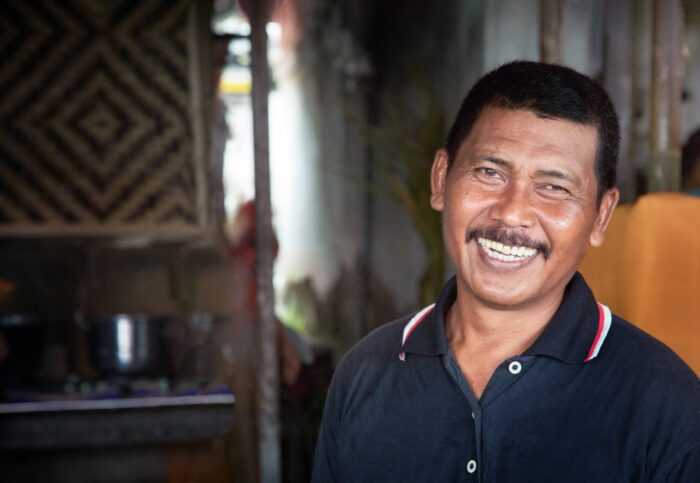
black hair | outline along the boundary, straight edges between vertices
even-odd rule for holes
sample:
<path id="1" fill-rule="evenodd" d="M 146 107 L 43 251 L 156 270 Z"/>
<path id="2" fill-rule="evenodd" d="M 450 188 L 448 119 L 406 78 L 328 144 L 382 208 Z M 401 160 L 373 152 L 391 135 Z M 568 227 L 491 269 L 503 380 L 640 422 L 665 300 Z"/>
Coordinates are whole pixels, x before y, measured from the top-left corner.
<path id="1" fill-rule="evenodd" d="M 471 89 L 463 101 L 447 137 L 446 149 L 448 156 L 448 169 L 483 110 L 487 107 L 496 107 L 517 110 L 527 110 L 543 118 L 567 120 L 586 125 L 595 125 L 598 133 L 598 144 L 596 153 L 595 170 L 598 183 L 597 192 L 598 207 L 605 192 L 615 186 L 619 143 L 619 123 L 612 102 L 602 87 L 592 79 L 565 66 L 528 61 L 514 61 L 501 66 L 483 76 Z"/>

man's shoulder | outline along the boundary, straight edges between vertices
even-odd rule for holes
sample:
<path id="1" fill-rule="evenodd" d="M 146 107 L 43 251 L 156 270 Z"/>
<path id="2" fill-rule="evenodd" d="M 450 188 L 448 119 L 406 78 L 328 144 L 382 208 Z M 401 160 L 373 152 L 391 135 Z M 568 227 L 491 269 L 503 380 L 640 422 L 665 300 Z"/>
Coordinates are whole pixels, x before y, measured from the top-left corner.
<path id="1" fill-rule="evenodd" d="M 672 371 L 693 375 L 697 379 L 693 372 L 688 366 L 674 351 L 661 341 L 630 322 L 614 314 L 611 329 L 609 351 L 632 364 L 636 367 L 651 368 L 665 372 Z"/>
<path id="2" fill-rule="evenodd" d="M 337 365 L 334 378 L 340 385 L 368 384 L 382 376 L 390 365 L 398 360 L 398 356 L 401 346 L 403 330 L 414 314 L 412 313 L 379 326 L 366 335 L 356 343 L 342 356 Z"/>
<path id="3" fill-rule="evenodd" d="M 632 384 L 643 386 L 653 393 L 666 396 L 674 394 L 696 405 L 700 404 L 700 380 L 690 367 L 671 349 L 662 342 L 633 324 L 618 316 L 614 316 L 609 336 L 601 362 L 606 359 L 610 366 L 623 375 L 625 380 Z"/>
<path id="4" fill-rule="evenodd" d="M 700 380 L 690 367 L 664 343 L 622 318 L 614 317 L 609 336 L 610 340 L 605 354 L 600 354 L 604 375 L 611 376 L 608 380 L 614 385 L 615 400 L 629 399 L 630 403 L 626 416 L 635 421 L 634 425 L 651 439 L 647 449 L 652 460 L 659 462 L 659 466 L 653 470 L 656 475 L 666 475 L 681 458 L 685 458 L 697 446 L 700 439 Z"/>
<path id="5" fill-rule="evenodd" d="M 339 363 L 339 368 L 345 365 L 352 365 L 360 363 L 369 363 L 387 358 L 397 351 L 400 346 L 403 329 L 410 319 L 413 314 L 410 314 L 379 326 L 367 334 L 350 348 L 341 359 Z"/>

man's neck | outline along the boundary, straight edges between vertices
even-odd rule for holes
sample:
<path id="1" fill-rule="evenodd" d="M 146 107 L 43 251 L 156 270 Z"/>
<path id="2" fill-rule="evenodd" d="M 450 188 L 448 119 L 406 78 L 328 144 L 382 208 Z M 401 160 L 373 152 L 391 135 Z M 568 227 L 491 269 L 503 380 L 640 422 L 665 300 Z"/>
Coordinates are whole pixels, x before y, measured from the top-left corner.
<path id="1" fill-rule="evenodd" d="M 512 309 L 505 309 L 484 304 L 458 289 L 457 299 L 448 312 L 445 323 L 447 339 L 461 369 L 478 399 L 494 371 L 504 360 L 523 353 L 540 335 L 558 308 L 563 297 L 563 290 L 559 295 L 529 306 Z"/>

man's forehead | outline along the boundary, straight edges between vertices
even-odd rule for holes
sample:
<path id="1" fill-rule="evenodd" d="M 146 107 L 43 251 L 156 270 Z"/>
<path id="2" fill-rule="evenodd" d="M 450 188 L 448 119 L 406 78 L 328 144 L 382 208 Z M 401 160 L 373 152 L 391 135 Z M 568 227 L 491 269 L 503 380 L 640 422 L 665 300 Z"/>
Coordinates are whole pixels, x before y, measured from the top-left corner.
<path id="1" fill-rule="evenodd" d="M 540 161 L 540 170 L 546 169 L 547 164 L 585 168 L 589 167 L 593 174 L 598 145 L 598 134 L 595 126 L 578 123 L 570 120 L 539 116 L 534 112 L 524 109 L 510 109 L 495 107 L 490 107 L 482 112 L 458 152 L 457 158 L 482 159 L 491 158 L 509 163 L 517 160 Z"/>
<path id="2" fill-rule="evenodd" d="M 511 114 L 518 115 L 532 116 L 537 119 L 548 121 L 562 122 L 581 127 L 591 127 L 597 130 L 597 125 L 593 122 L 581 122 L 578 120 L 560 116 L 551 115 L 529 107 L 526 102 L 523 106 L 514 107 L 497 103 L 493 103 L 485 106 L 480 110 L 474 121 L 474 125 L 480 122 L 484 117 L 494 118 L 493 113 L 500 114 L 500 117 L 512 117 Z"/>
<path id="3" fill-rule="evenodd" d="M 537 133 L 545 140 L 549 136 L 554 144 L 561 144 L 562 136 L 576 140 L 593 144 L 597 153 L 600 136 L 596 125 L 592 123 L 586 124 L 564 118 L 548 116 L 528 109 L 514 109 L 495 106 L 489 106 L 481 111 L 468 135 L 464 140 L 463 145 L 476 137 L 498 137 L 499 135 L 510 134 L 514 137 Z"/>

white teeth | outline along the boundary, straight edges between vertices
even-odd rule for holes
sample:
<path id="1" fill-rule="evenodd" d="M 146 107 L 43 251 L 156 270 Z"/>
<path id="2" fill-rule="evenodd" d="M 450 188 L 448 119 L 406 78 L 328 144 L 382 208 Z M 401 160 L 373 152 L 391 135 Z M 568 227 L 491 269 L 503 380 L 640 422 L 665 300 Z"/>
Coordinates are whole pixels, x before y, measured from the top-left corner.
<path id="1" fill-rule="evenodd" d="M 537 253 L 536 249 L 523 246 L 508 246 L 495 241 L 483 238 L 478 238 L 477 241 L 489 257 L 506 262 L 523 260 L 533 256 Z"/>

